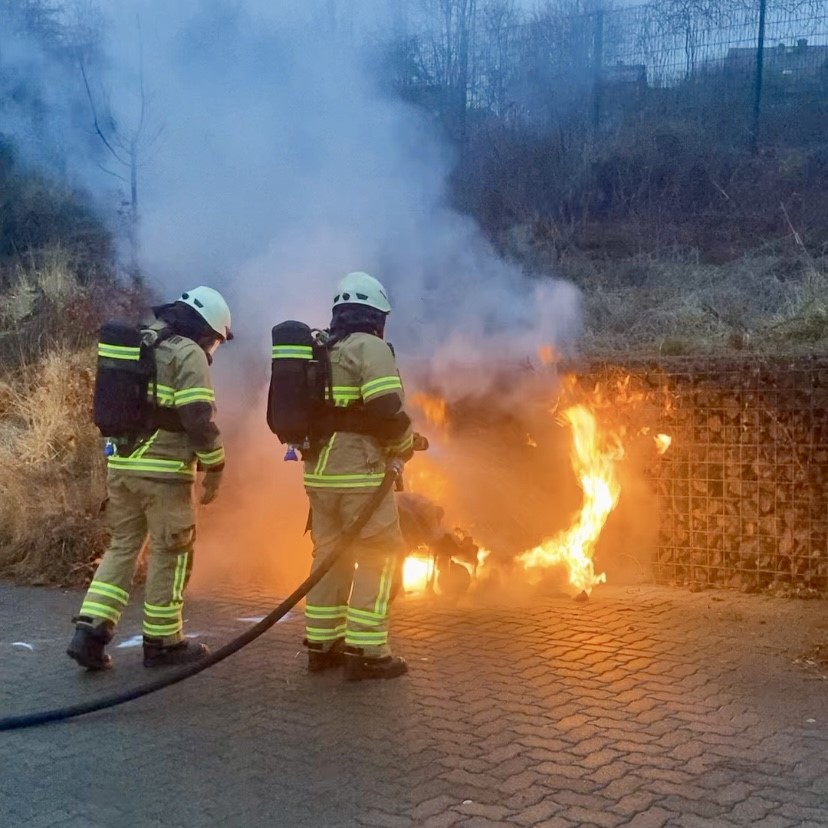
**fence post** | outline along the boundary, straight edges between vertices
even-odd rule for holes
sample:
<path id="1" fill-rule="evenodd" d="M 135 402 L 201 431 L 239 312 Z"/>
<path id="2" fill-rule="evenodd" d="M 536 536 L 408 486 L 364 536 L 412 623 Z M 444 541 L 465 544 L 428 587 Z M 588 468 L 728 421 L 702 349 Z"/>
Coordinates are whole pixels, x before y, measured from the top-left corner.
<path id="1" fill-rule="evenodd" d="M 602 99 L 602 88 L 604 37 L 604 9 L 598 9 L 594 14 L 593 43 L 593 131 L 596 136 L 600 130 Z"/>
<path id="2" fill-rule="evenodd" d="M 767 0 L 759 0 L 759 16 L 757 42 L 756 65 L 752 124 L 751 135 L 751 152 L 754 156 L 758 153 L 763 83 L 764 53 Z"/>

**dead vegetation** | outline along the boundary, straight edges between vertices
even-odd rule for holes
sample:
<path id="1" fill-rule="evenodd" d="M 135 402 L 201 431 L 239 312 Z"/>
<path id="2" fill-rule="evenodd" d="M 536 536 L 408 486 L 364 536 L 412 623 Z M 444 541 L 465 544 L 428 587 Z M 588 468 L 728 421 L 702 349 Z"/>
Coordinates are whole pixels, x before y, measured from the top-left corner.
<path id="1" fill-rule="evenodd" d="M 105 496 L 105 472 L 99 436 L 90 418 L 95 361 L 94 338 L 103 315 L 132 317 L 141 297 L 135 291 L 116 287 L 113 283 L 80 284 L 72 273 L 60 248 L 39 255 L 37 267 L 17 269 L 6 277 L 7 289 L 0 294 L 0 577 L 10 577 L 21 583 L 81 584 L 88 580 L 108 540 L 98 515 Z"/>
<path id="2" fill-rule="evenodd" d="M 90 562 L 102 552 L 107 538 L 97 518 L 104 495 L 104 470 L 97 433 L 89 418 L 91 399 L 93 355 L 90 349 L 76 353 L 60 350 L 49 353 L 36 365 L 25 366 L 0 382 L 0 574 L 25 583 L 81 583 L 88 578 Z"/>
<path id="3" fill-rule="evenodd" d="M 725 265 L 712 265 L 691 261 L 654 260 L 648 257 L 619 262 L 570 262 L 561 270 L 584 290 L 584 335 L 581 351 L 590 356 L 624 355 L 639 357 L 733 354 L 811 354 L 828 348 L 828 259 L 766 257 L 746 257 Z"/>

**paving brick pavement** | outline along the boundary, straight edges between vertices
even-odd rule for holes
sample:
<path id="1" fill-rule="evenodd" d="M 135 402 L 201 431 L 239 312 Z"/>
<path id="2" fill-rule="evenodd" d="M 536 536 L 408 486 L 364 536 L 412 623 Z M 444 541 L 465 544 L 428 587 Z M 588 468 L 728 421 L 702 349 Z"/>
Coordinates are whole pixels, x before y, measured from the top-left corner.
<path id="1" fill-rule="evenodd" d="M 449 606 L 436 601 L 406 599 L 397 605 L 393 628 L 396 648 L 411 659 L 411 675 L 385 684 L 344 685 L 336 675 L 307 676 L 299 651 L 301 617 L 290 618 L 247 649 L 198 677 L 127 706 L 65 723 L 0 735 L 0 826 L 46 828 L 241 826 L 369 826 L 441 828 L 615 826 L 828 826 L 828 683 L 791 660 L 824 617 L 825 603 L 798 604 L 749 596 L 671 591 L 667 589 L 605 587 L 584 604 L 549 595 L 511 607 Z M 113 649 L 117 668 L 106 675 L 83 674 L 62 654 L 78 594 L 0 586 L 0 716 L 69 703 L 146 680 L 138 648 Z M 273 600 L 204 595 L 188 603 L 188 631 L 216 645 L 247 627 Z M 136 601 L 124 620 L 120 642 L 139 630 Z"/>

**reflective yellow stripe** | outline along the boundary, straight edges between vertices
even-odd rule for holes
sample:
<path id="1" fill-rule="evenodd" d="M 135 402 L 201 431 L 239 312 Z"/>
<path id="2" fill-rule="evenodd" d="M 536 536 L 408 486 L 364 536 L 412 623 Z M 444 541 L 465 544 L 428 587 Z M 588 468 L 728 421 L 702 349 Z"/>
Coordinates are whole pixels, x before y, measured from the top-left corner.
<path id="1" fill-rule="evenodd" d="M 222 447 L 210 452 L 196 452 L 198 459 L 205 465 L 216 465 L 225 461 L 225 452 L 223 447 Z"/>
<path id="2" fill-rule="evenodd" d="M 413 433 L 395 443 L 390 444 L 388 448 L 393 453 L 404 453 L 413 447 Z"/>
<path id="3" fill-rule="evenodd" d="M 82 604 L 80 611 L 81 616 L 86 615 L 103 618 L 117 623 L 120 618 L 121 612 L 103 604 L 85 599 Z"/>
<path id="4" fill-rule="evenodd" d="M 92 581 L 87 592 L 113 599 L 123 605 L 127 604 L 129 597 L 129 593 L 114 585 L 98 581 Z"/>
<path id="5" fill-rule="evenodd" d="M 306 627 L 306 637 L 309 642 L 327 642 L 342 637 L 345 633 L 346 628 L 344 623 L 333 628 Z"/>
<path id="6" fill-rule="evenodd" d="M 163 618 L 171 618 L 178 619 L 182 611 L 183 607 L 183 603 L 176 603 L 165 606 L 161 606 L 144 603 L 144 611 L 146 615 Z"/>
<path id="7" fill-rule="evenodd" d="M 374 611 L 376 615 L 383 617 L 387 616 L 388 612 L 388 604 L 390 596 L 395 559 L 390 557 L 386 559 L 379 587 L 377 600 L 375 604 Z"/>
<path id="8" fill-rule="evenodd" d="M 376 487 L 380 485 L 384 477 L 384 473 L 379 473 L 355 475 L 331 475 L 306 473 L 304 476 L 304 482 L 306 486 L 317 488 L 341 488 L 345 489 L 349 488 Z"/>
<path id="9" fill-rule="evenodd" d="M 272 359 L 303 359 L 310 360 L 313 356 L 313 350 L 311 346 L 293 345 L 280 345 L 272 347 Z"/>
<path id="10" fill-rule="evenodd" d="M 165 636 L 174 635 L 182 630 L 183 626 L 182 622 L 177 622 L 166 624 L 155 624 L 144 621 L 142 629 L 145 635 L 151 637 Z"/>
<path id="11" fill-rule="evenodd" d="M 350 622 L 351 620 L 371 626 L 373 626 L 384 621 L 387 617 L 387 613 L 373 612 L 349 607 L 347 611 L 347 617 Z"/>
<path id="12" fill-rule="evenodd" d="M 179 407 L 197 402 L 204 402 L 213 403 L 215 400 L 215 394 L 214 390 L 207 388 L 191 388 L 182 390 L 176 390 L 174 394 L 174 406 Z"/>
<path id="13" fill-rule="evenodd" d="M 160 433 L 157 429 L 149 438 L 138 446 L 128 458 L 123 458 L 121 459 L 134 460 L 140 460 L 154 443 Z"/>
<path id="14" fill-rule="evenodd" d="M 356 386 L 333 386 L 333 398 L 335 406 L 344 406 L 351 402 L 359 401 L 361 398 L 360 388 Z M 330 389 L 326 389 L 326 400 L 331 398 Z"/>
<path id="15" fill-rule="evenodd" d="M 114 359 L 118 359 L 130 361 L 140 361 L 140 347 L 115 345 L 101 342 L 98 346 L 98 356 L 103 358 Z"/>
<path id="16" fill-rule="evenodd" d="M 388 640 L 388 631 L 355 631 L 348 629 L 345 636 L 345 641 L 347 645 L 367 645 L 380 646 L 386 644 Z"/>
<path id="17" fill-rule="evenodd" d="M 146 458 L 120 457 L 116 456 L 108 458 L 108 468 L 119 471 L 142 472 L 156 474 L 167 474 L 189 480 L 194 479 L 195 473 L 194 466 L 183 461 Z"/>
<path id="18" fill-rule="evenodd" d="M 175 393 L 174 388 L 158 384 L 153 387 L 151 386 L 149 390 L 149 397 L 153 398 L 154 395 L 160 405 L 170 406 L 174 405 Z"/>
<path id="19" fill-rule="evenodd" d="M 403 387 L 399 376 L 389 376 L 376 379 L 362 385 L 361 389 L 362 399 L 367 400 L 376 395 L 390 391 L 401 391 Z"/>
<path id="20" fill-rule="evenodd" d="M 305 606 L 305 614 L 307 618 L 320 619 L 336 619 L 345 616 L 348 609 L 347 605 L 331 607 L 310 605 Z"/>
<path id="21" fill-rule="evenodd" d="M 337 435 L 335 432 L 327 442 L 321 453 L 314 472 L 315 475 L 321 475 L 324 471 L 332 448 Z"/>
<path id="22" fill-rule="evenodd" d="M 189 556 L 189 552 L 181 552 L 177 557 L 173 588 L 173 602 L 183 603 L 183 594 L 186 577 L 187 568 Z"/>

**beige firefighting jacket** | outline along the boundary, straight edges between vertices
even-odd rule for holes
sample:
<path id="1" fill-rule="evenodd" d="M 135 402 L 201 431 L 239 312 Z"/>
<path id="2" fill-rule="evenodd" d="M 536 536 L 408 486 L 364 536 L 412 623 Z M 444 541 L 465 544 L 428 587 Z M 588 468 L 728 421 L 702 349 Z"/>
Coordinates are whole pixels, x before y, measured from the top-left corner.
<path id="1" fill-rule="evenodd" d="M 221 435 L 215 421 L 215 398 L 207 355 L 197 343 L 185 337 L 173 336 L 162 341 L 155 349 L 157 375 L 156 398 L 163 419 L 177 423 L 175 431 L 159 427 L 149 437 L 138 444 L 128 456 L 114 455 L 108 459 L 109 471 L 162 480 L 194 481 L 197 467 L 207 471 L 218 471 L 223 468 L 225 456 Z M 149 326 L 151 330 L 159 331 L 165 326 L 161 321 Z"/>
<path id="2" fill-rule="evenodd" d="M 368 492 L 379 486 L 383 479 L 387 459 L 392 456 L 405 456 L 410 453 L 414 441 L 410 422 L 403 432 L 390 439 L 382 439 L 367 434 L 348 432 L 335 432 L 325 443 L 318 455 L 306 457 L 304 481 L 307 490 Z M 397 395 L 401 411 L 405 402 L 403 387 L 392 351 L 388 344 L 378 337 L 367 333 L 353 333 L 332 347 L 330 355 L 334 401 L 336 406 L 351 406 L 372 401 L 386 395 Z"/>

